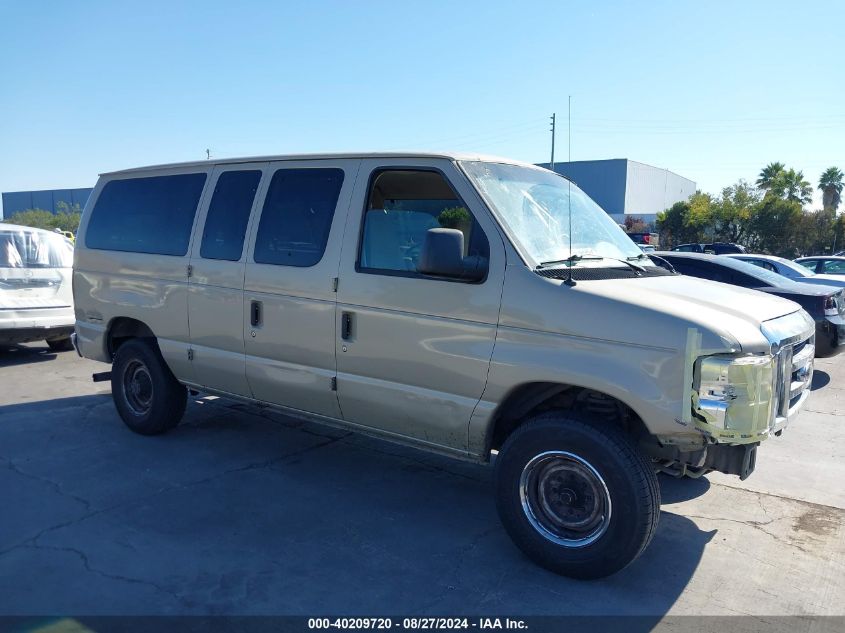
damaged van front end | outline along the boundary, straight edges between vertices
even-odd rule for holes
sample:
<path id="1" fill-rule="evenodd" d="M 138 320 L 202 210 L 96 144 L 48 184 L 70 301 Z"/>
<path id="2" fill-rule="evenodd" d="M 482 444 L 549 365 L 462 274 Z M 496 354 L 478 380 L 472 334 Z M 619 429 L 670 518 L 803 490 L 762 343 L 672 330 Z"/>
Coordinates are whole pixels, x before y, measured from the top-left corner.
<path id="1" fill-rule="evenodd" d="M 687 355 L 692 364 L 692 382 L 690 418 L 683 421 L 691 423 L 705 438 L 705 445 L 701 451 L 661 464 L 667 471 L 694 476 L 712 470 L 738 475 L 744 480 L 754 469 L 757 446 L 772 435 L 779 435 L 798 414 L 810 393 L 815 351 L 815 331 L 813 319 L 803 309 L 763 323 L 760 329 L 769 349 L 761 353 L 697 355 L 695 348 L 701 336 L 692 328 L 688 337 Z"/>

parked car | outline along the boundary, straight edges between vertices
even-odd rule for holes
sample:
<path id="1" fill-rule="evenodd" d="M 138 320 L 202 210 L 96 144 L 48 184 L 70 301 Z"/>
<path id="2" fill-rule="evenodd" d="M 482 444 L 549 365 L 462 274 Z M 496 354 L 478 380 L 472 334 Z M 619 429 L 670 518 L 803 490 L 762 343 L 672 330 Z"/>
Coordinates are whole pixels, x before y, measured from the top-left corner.
<path id="1" fill-rule="evenodd" d="M 65 238 L 49 231 L 4 223 L 0 223 L 0 346 L 43 340 L 54 350 L 72 350 L 70 335 L 74 329 L 75 316 L 73 310 L 71 284 L 71 270 L 73 258 L 73 245 Z"/>
<path id="2" fill-rule="evenodd" d="M 638 245 L 640 249 L 643 253 L 652 253 L 656 252 L 656 248 L 654 246 L 646 244 L 638 244 Z"/>
<path id="3" fill-rule="evenodd" d="M 797 263 L 803 266 L 812 272 L 829 275 L 845 275 L 845 257 L 835 256 L 810 256 L 806 257 L 801 257 L 794 260 Z"/>
<path id="4" fill-rule="evenodd" d="M 792 301 L 679 276 L 653 264 L 598 205 L 563 176 L 528 164 L 453 154 L 374 153 L 214 160 L 102 174 L 84 209 L 75 252 L 76 343 L 81 355 L 112 365 L 96 378 L 110 379 L 116 411 L 131 430 L 149 436 L 178 425 L 186 407 L 187 388 L 273 406 L 298 417 L 328 422 L 459 458 L 488 462 L 495 456 L 495 494 L 500 517 L 511 538 L 532 560 L 554 571 L 580 578 L 604 577 L 624 567 L 640 554 L 654 535 L 661 502 L 655 471 L 699 475 L 714 469 L 745 478 L 753 472 L 758 444 L 782 431 L 806 401 L 813 364 L 813 320 Z"/>
<path id="5" fill-rule="evenodd" d="M 819 285 L 826 285 L 841 288 L 845 287 L 845 276 L 840 276 L 828 274 L 817 274 L 805 267 L 793 261 L 776 256 L 755 254 L 749 255 L 728 254 L 727 256 L 761 267 L 786 277 L 794 281 Z"/>
<path id="6" fill-rule="evenodd" d="M 641 247 L 644 245 L 652 246 L 655 251 L 659 244 L 659 234 L 654 232 L 625 232 L 633 242 Z"/>
<path id="7" fill-rule="evenodd" d="M 768 270 L 734 258 L 703 254 L 663 252 L 656 254 L 669 262 L 676 271 L 682 274 L 757 290 L 792 300 L 801 305 L 816 322 L 816 356 L 827 356 L 840 353 L 845 343 L 845 298 L 841 287 L 800 283 Z"/>
<path id="8" fill-rule="evenodd" d="M 737 244 L 716 242 L 718 243 L 692 243 L 682 244 L 672 249 L 672 251 L 679 252 L 708 253 L 712 253 L 718 255 L 732 253 L 746 253 L 745 247 Z"/>

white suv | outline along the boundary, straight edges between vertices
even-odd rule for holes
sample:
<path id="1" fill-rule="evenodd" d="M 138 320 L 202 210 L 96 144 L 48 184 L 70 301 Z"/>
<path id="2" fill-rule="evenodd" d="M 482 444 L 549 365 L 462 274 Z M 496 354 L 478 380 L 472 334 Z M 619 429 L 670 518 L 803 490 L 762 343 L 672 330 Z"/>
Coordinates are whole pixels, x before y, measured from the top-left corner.
<path id="1" fill-rule="evenodd" d="M 0 223 L 0 346 L 44 339 L 53 351 L 72 349 L 70 336 L 74 328 L 74 318 L 71 284 L 73 249 L 71 242 L 62 235 L 39 229 Z"/>

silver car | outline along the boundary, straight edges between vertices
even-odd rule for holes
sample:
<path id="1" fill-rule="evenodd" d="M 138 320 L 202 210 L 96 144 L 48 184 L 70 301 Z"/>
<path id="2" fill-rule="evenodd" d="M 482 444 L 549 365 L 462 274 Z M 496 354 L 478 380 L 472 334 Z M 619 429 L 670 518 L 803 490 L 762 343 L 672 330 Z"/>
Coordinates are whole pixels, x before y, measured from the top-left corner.
<path id="1" fill-rule="evenodd" d="M 813 272 L 824 274 L 840 276 L 845 275 L 845 257 L 839 256 L 810 256 L 798 258 L 794 261 Z"/>
<path id="2" fill-rule="evenodd" d="M 776 256 L 756 254 L 731 254 L 725 256 L 742 260 L 781 275 L 797 282 L 836 287 L 845 287 L 845 276 L 832 274 L 815 273 L 811 269 L 800 263 Z M 845 264 L 845 257 L 842 262 Z"/>

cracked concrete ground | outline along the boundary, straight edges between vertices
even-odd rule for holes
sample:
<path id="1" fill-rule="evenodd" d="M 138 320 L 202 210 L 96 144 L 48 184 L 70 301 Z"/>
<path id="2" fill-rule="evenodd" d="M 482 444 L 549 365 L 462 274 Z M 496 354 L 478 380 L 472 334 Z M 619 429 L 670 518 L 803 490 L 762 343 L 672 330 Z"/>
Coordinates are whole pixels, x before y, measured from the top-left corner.
<path id="1" fill-rule="evenodd" d="M 90 382 L 90 374 L 106 367 L 34 344 L 0 353 L 0 615 L 105 614 L 577 614 L 825 615 L 845 612 L 845 359 L 818 360 L 815 391 L 804 414 L 782 437 L 765 443 L 759 452 L 757 472 L 747 481 L 715 474 L 701 480 L 660 479 L 664 503 L 658 534 L 643 556 L 623 572 L 602 581 L 580 582 L 558 577 L 531 564 L 511 544 L 496 516 L 488 467 L 456 462 L 346 432 L 296 421 L 270 411 L 210 398 L 191 400 L 185 422 L 165 437 L 145 438 L 126 431 L 113 408 L 107 384 Z"/>

